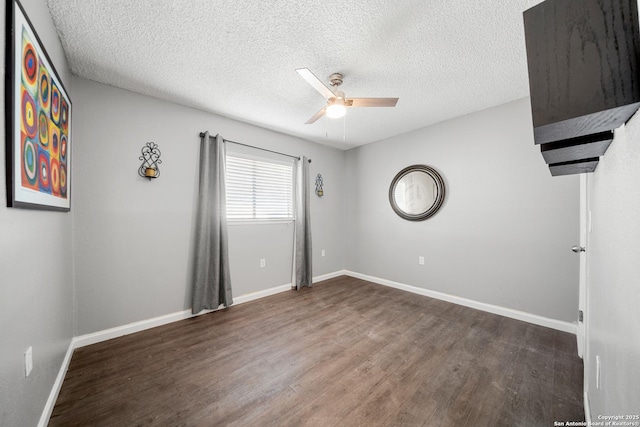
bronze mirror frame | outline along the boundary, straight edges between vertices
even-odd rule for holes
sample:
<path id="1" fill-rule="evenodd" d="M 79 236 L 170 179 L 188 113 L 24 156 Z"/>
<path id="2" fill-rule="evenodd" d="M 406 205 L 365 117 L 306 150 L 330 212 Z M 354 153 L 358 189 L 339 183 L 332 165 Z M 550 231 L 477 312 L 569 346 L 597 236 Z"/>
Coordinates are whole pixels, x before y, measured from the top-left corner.
<path id="1" fill-rule="evenodd" d="M 427 165 L 415 164 L 407 167 L 401 170 L 393 179 L 389 188 L 389 200 L 392 208 L 397 215 L 404 219 L 411 221 L 422 221 L 427 219 L 434 215 L 441 207 L 444 201 L 445 195 L 445 184 L 441 175 L 433 168 Z M 432 205 L 424 211 L 416 214 L 406 212 L 397 205 L 395 198 L 395 192 L 397 184 L 406 176 L 416 172 L 420 172 L 429 176 L 434 182 L 436 189 L 435 199 Z"/>

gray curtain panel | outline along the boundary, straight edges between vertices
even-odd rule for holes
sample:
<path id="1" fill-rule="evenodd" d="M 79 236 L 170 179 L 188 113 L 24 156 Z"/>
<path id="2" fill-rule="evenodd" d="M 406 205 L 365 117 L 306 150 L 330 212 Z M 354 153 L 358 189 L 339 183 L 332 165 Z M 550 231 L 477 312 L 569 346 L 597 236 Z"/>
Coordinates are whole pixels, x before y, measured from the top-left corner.
<path id="1" fill-rule="evenodd" d="M 201 141 L 200 156 L 199 197 L 196 224 L 194 270 L 192 301 L 192 313 L 195 314 L 205 309 L 217 309 L 222 303 L 226 308 L 233 303 L 228 258 L 228 238 L 226 208 L 225 175 L 225 147 L 223 138 L 219 135 L 212 139 L 207 131 Z"/>
<path id="2" fill-rule="evenodd" d="M 312 287 L 312 245 L 310 215 L 309 164 L 307 157 L 303 157 L 301 161 L 298 160 L 296 194 L 297 198 L 296 209 L 295 237 L 294 272 L 294 287 L 299 290 L 303 286 Z"/>

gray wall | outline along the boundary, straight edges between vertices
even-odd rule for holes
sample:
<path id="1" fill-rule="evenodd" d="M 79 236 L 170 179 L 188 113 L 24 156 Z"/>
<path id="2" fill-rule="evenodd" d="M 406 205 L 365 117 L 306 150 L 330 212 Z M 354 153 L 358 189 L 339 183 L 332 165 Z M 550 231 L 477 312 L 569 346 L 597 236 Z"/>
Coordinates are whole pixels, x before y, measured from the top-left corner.
<path id="1" fill-rule="evenodd" d="M 37 424 L 72 337 L 72 213 L 48 212 L 10 208 L 6 208 L 4 111 L 0 118 L 2 125 L 2 142 L 0 146 L 0 262 L 0 426 L 31 426 Z M 71 84 L 70 74 L 46 5 L 45 0 L 22 0 L 24 7 L 68 91 Z M 24 353 L 29 346 L 33 347 L 34 370 L 27 379 L 24 374 Z M 0 23 L 4 36 L 6 3 L 2 1 Z M 0 92 L 4 94 L 4 74 L 0 81 Z M 2 43 L 2 56 L 4 65 L 4 43 Z"/>
<path id="2" fill-rule="evenodd" d="M 347 233 L 346 268 L 355 272 L 564 321 L 576 321 L 578 295 L 578 257 L 569 250 L 578 241 L 579 181 L 577 176 L 552 178 L 533 140 L 529 100 L 524 99 L 458 118 L 349 151 L 347 155 Z M 397 172 L 412 164 L 425 164 L 435 167 L 443 175 L 447 188 L 447 197 L 439 213 L 424 222 L 404 221 L 392 211 L 388 199 L 389 184 Z M 418 265 L 418 256 L 425 256 L 425 266 Z"/>
<path id="3" fill-rule="evenodd" d="M 77 336 L 190 308 L 190 286 L 194 213 L 197 191 L 199 132 L 207 130 L 228 139 L 296 155 L 312 157 L 311 176 L 322 173 L 326 184 L 324 198 L 312 197 L 312 223 L 315 276 L 344 269 L 344 152 L 207 113 L 79 78 L 74 77 L 72 93 L 75 110 L 74 138 L 75 142 L 74 235 L 76 262 Z M 234 295 L 238 296 L 291 282 L 292 224 L 230 225 L 230 261 Z M 161 177 L 151 182 L 137 175 L 141 147 L 148 141 L 156 142 L 162 152 Z M 267 258 L 267 267 L 259 268 L 259 258 Z M 326 257 L 319 256 L 322 249 L 326 251 Z"/>
<path id="4" fill-rule="evenodd" d="M 586 310 L 587 328 L 587 350 L 585 358 L 585 383 L 588 393 L 593 421 L 598 421 L 598 415 L 637 415 L 640 411 L 640 206 L 640 118 L 637 113 L 625 127 L 617 130 L 613 142 L 593 174 L 588 176 L 588 204 L 592 217 L 592 232 L 587 235 L 587 306 Z M 601 359 L 601 387 L 596 389 L 596 355 Z"/>

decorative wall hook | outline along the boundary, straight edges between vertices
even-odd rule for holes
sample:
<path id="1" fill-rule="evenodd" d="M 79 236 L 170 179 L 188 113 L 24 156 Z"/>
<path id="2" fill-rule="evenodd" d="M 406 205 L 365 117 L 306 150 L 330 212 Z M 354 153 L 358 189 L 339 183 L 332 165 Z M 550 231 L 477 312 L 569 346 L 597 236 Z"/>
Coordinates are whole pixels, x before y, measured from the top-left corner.
<path id="1" fill-rule="evenodd" d="M 141 177 L 145 177 L 150 179 L 159 177 L 160 173 L 158 165 L 162 163 L 160 159 L 161 153 L 158 147 L 158 145 L 153 142 L 147 142 L 145 146 L 142 147 L 141 151 L 142 155 L 138 159 L 144 161 L 139 168 L 138 172 Z"/>
<path id="2" fill-rule="evenodd" d="M 323 195 L 323 179 L 321 174 L 318 174 L 316 178 L 315 183 L 316 186 L 315 191 L 318 197 L 322 197 Z"/>

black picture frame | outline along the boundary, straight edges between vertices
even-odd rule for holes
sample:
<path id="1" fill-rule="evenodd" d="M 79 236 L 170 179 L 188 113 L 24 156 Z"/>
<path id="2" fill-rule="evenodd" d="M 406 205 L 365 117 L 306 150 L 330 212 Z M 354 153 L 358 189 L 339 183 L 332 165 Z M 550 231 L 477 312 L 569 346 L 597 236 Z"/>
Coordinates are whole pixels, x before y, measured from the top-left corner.
<path id="1" fill-rule="evenodd" d="M 19 0 L 6 0 L 5 66 L 5 122 L 7 207 L 51 210 L 69 212 L 71 205 L 71 148 L 72 102 L 54 65 Z"/>

